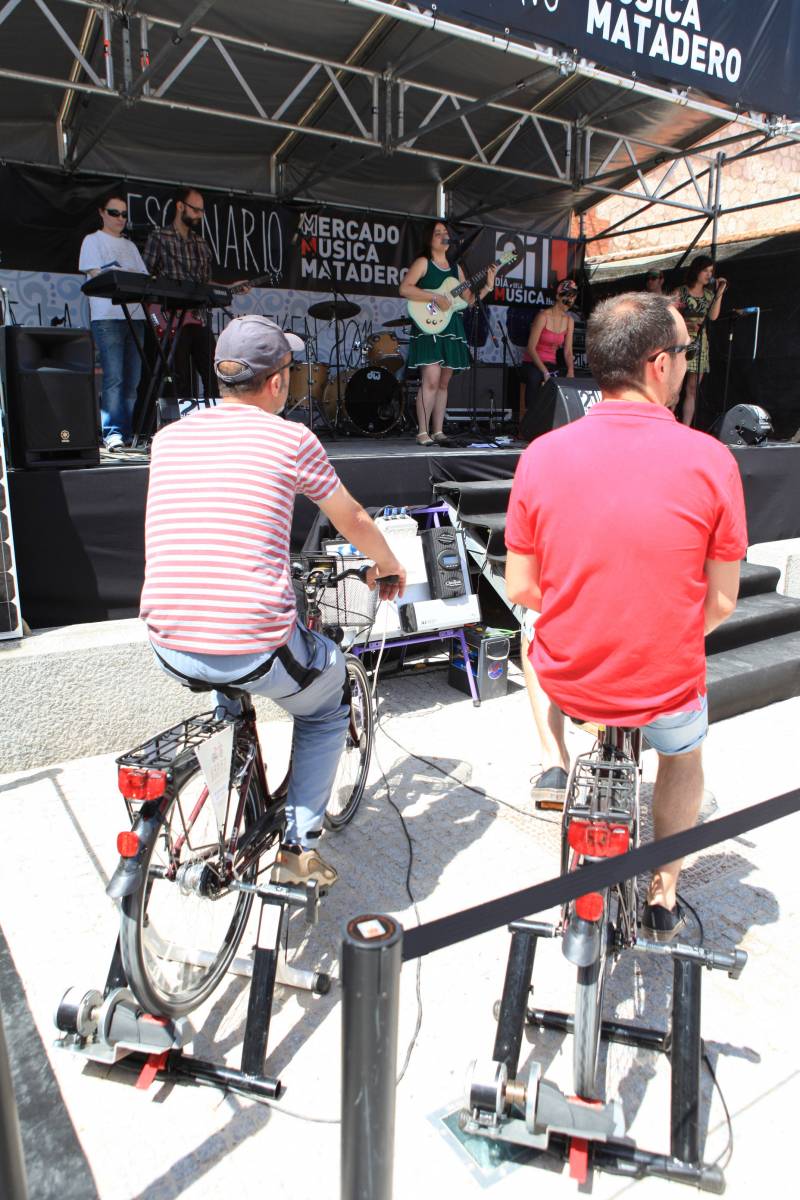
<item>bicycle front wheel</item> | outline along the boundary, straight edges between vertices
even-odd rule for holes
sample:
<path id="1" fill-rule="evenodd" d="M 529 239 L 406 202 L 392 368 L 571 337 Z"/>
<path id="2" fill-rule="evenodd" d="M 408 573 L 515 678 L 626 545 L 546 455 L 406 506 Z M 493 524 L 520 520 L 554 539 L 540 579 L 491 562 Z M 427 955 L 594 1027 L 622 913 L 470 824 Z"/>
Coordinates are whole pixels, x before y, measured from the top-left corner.
<path id="1" fill-rule="evenodd" d="M 603 929 L 599 954 L 595 962 L 585 967 L 577 967 L 577 975 L 573 1048 L 573 1086 L 576 1095 L 582 1099 L 595 1100 L 600 1098 L 597 1080 L 597 1073 L 601 1036 L 603 1000 L 608 963 L 609 925 L 609 900 L 606 892 L 602 924 Z"/>
<path id="2" fill-rule="evenodd" d="M 230 965 L 245 929 L 252 904 L 252 894 L 218 885 L 221 862 L 217 821 L 199 766 L 181 786 L 167 813 L 164 829 L 160 832 L 144 862 L 145 873 L 143 885 L 121 902 L 120 951 L 129 986 L 143 1008 L 153 1015 L 177 1018 L 190 1012 L 210 997 Z M 255 772 L 250 777 L 240 836 L 241 842 L 256 820 L 261 809 Z M 254 882 L 257 868 L 256 862 L 242 875 L 245 881 Z M 231 807 L 237 804 L 237 791 L 231 790 Z M 226 854 L 231 844 L 229 838 L 225 844 Z"/>
<path id="3" fill-rule="evenodd" d="M 350 822 L 358 809 L 365 788 L 374 738 L 374 719 L 369 680 L 365 669 L 357 656 L 349 655 L 345 658 L 350 692 L 350 717 L 344 746 L 325 814 L 325 825 L 332 830 L 338 830 Z"/>

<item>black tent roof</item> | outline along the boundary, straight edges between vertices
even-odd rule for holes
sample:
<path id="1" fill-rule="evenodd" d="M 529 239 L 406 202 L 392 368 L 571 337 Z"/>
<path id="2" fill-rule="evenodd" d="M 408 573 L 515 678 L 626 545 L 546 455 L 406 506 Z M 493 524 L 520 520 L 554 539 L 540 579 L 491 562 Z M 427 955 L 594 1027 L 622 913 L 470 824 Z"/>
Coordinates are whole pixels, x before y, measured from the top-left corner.
<path id="1" fill-rule="evenodd" d="M 185 182 L 279 196 L 288 201 L 316 201 L 419 214 L 437 211 L 437 188 L 447 189 L 452 215 L 479 217 L 484 222 L 565 233 L 571 212 L 580 212 L 660 163 L 666 170 L 683 151 L 727 124 L 733 115 L 718 104 L 685 99 L 566 64 L 555 55 L 523 56 L 408 22 L 403 12 L 378 14 L 334 0 L 238 0 L 238 4 L 171 0 L 133 0 L 116 7 L 89 0 L 10 0 L 0 11 L 0 136 L 4 158 L 122 176 Z M 741 147 L 757 143 L 766 127 L 760 117 L 741 118 Z M 105 70 L 103 24 L 112 46 L 113 79 Z M 699 182 L 698 204 L 711 205 L 708 181 Z M 149 53 L 150 74 L 139 75 Z M 705 160 L 694 158 L 695 174 Z"/>

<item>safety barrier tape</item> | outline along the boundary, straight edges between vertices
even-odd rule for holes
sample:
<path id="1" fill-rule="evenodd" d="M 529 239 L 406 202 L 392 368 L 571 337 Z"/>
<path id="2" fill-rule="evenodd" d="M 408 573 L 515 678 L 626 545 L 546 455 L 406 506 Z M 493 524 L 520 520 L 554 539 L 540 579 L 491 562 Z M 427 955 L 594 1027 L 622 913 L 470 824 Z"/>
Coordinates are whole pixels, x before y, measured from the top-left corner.
<path id="1" fill-rule="evenodd" d="M 403 940 L 403 960 L 408 961 L 574 899 L 589 892 L 599 891 L 626 879 L 785 817 L 800 810 L 800 788 L 709 822 L 641 846 L 622 855 L 585 865 L 581 869 L 429 922 L 405 932 Z"/>

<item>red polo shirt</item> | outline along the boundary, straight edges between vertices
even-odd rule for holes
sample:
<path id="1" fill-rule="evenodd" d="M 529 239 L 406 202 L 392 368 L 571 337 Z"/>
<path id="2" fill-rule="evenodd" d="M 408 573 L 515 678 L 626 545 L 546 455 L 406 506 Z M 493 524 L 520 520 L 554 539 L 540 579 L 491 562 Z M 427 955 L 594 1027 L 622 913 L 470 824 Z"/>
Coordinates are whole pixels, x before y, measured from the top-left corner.
<path id="1" fill-rule="evenodd" d="M 706 559 L 733 561 L 743 558 L 747 547 L 746 519 L 740 474 L 730 450 L 717 440 L 679 424 L 670 410 L 647 402 L 605 401 L 592 407 L 586 417 L 535 440 L 520 458 L 510 498 L 505 535 L 508 548 L 522 555 L 535 555 L 539 563 L 543 606 L 529 658 L 546 693 L 569 715 L 634 726 L 644 725 L 659 715 L 696 707 L 705 689 L 704 615 Z"/>

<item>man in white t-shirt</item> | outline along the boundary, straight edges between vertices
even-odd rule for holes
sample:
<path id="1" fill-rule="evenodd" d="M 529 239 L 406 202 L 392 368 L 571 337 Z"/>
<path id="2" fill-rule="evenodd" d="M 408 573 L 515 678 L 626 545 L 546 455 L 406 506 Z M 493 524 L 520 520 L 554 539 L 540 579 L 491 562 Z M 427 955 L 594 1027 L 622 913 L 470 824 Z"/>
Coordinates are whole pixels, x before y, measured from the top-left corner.
<path id="1" fill-rule="evenodd" d="M 290 567 L 290 535 L 295 496 L 302 493 L 315 502 L 340 533 L 374 563 L 367 580 L 386 599 L 393 599 L 404 590 L 405 572 L 371 518 L 341 484 L 319 439 L 306 427 L 279 417 L 287 399 L 292 351 L 302 349 L 301 340 L 260 315 L 235 318 L 220 335 L 214 360 L 223 402 L 163 428 L 153 441 L 146 519 L 146 569 L 140 609 L 156 655 L 164 670 L 183 681 L 199 680 L 212 685 L 239 683 L 255 694 L 268 696 L 294 716 L 292 767 L 286 804 L 287 830 L 273 877 L 279 882 L 300 883 L 313 879 L 327 889 L 338 879 L 336 869 L 322 859 L 317 848 L 349 718 L 344 657 L 336 643 L 306 629 L 298 619 Z M 399 583 L 379 582 L 383 576 L 398 576 Z"/>
<path id="2" fill-rule="evenodd" d="M 140 304 L 129 308 L 136 335 L 127 323 L 122 307 L 103 297 L 90 297 L 91 329 L 99 355 L 103 375 L 101 411 L 103 439 L 107 450 L 119 450 L 131 441 L 133 434 L 133 414 L 141 371 L 141 357 L 135 339 L 143 346 L 145 319 Z M 102 225 L 101 229 L 84 237 L 80 252 L 79 270 L 91 277 L 107 270 L 116 269 L 147 274 L 147 269 L 136 246 L 124 236 L 128 215 L 126 202 L 114 191 L 101 202 L 98 211 Z"/>

